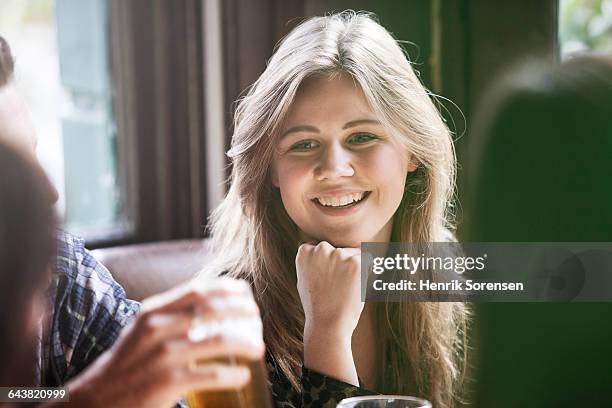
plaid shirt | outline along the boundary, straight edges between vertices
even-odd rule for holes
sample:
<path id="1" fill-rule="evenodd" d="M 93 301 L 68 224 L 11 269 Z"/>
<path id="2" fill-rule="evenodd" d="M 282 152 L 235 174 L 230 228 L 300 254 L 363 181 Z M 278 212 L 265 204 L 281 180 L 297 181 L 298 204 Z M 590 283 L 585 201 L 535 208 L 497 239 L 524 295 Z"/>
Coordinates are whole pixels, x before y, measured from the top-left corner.
<path id="1" fill-rule="evenodd" d="M 108 270 L 94 259 L 84 246 L 84 241 L 65 232 L 58 230 L 57 239 L 58 250 L 52 284 L 49 290 L 48 303 L 48 313 L 41 325 L 38 345 L 36 379 L 38 384 L 44 386 L 60 386 L 84 369 L 115 342 L 122 328 L 132 320 L 139 309 L 139 303 L 126 298 L 125 291 L 113 278 Z"/>

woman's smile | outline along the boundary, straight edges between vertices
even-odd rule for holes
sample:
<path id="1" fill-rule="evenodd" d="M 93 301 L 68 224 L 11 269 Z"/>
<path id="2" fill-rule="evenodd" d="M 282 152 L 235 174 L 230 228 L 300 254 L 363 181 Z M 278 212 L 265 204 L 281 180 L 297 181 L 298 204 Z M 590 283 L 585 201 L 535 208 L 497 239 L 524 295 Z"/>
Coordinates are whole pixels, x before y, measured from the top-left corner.
<path id="1" fill-rule="evenodd" d="M 311 200 L 315 205 L 316 209 L 326 215 L 333 216 L 341 216 L 352 215 L 364 207 L 366 202 L 370 195 L 371 191 L 365 191 L 360 191 L 355 192 L 347 191 L 337 191 L 332 194 L 331 192 L 317 197 Z"/>

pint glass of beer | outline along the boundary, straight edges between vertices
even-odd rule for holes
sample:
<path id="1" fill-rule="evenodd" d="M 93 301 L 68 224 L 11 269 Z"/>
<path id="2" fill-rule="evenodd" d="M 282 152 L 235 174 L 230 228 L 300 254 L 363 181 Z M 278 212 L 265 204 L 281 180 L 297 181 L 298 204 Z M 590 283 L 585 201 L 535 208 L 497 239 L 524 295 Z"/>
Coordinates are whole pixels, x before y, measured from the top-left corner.
<path id="1" fill-rule="evenodd" d="M 186 397 L 188 405 L 192 408 L 214 408 L 218 407 L 237 408 L 271 408 L 272 406 L 267 379 L 266 365 L 263 360 L 251 361 L 244 361 L 240 359 L 229 358 L 222 362 L 239 365 L 245 365 L 249 367 L 251 375 L 251 381 L 240 389 L 235 390 L 213 391 L 199 391 L 195 390 L 188 393 Z"/>
<path id="2" fill-rule="evenodd" d="M 188 393 L 186 397 L 188 405 L 192 408 L 215 408 L 219 407 L 230 408 L 271 408 L 272 404 L 267 377 L 267 369 L 263 358 L 255 361 L 250 361 L 244 358 L 231 356 L 221 359 L 195 361 L 194 365 L 217 362 L 233 365 L 243 365 L 249 367 L 251 376 L 250 382 L 240 389 L 217 391 L 203 391 L 193 390 Z M 237 319 L 225 319 L 221 321 L 211 321 L 195 318 L 190 329 L 189 336 L 192 341 L 200 341 L 219 334 L 241 338 L 247 338 L 257 334 L 261 336 L 262 328 L 260 321 Z"/>

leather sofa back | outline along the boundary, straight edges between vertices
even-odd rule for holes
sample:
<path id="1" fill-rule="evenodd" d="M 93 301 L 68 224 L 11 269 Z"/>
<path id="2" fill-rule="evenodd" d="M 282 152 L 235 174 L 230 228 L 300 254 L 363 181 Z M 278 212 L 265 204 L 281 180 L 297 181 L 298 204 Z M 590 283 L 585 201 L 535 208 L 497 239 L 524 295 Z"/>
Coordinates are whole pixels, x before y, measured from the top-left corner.
<path id="1" fill-rule="evenodd" d="M 140 301 L 150 296 L 164 291 L 193 278 L 202 268 L 206 261 L 211 255 L 210 240 L 181 240 L 131 245 L 101 249 L 91 251 L 95 258 L 107 267 L 116 280 L 124 287 L 128 298 Z"/>

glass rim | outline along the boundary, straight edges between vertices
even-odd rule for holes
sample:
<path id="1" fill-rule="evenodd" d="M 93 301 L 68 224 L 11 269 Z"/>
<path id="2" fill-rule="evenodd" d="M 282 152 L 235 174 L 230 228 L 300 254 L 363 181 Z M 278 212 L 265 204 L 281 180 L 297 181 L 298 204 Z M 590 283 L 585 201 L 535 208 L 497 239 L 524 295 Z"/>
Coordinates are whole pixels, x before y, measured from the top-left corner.
<path id="1" fill-rule="evenodd" d="M 426 407 L 430 407 L 432 406 L 431 402 L 427 400 L 422 398 L 402 395 L 388 395 L 382 394 L 380 395 L 359 396 L 346 398 L 341 400 L 338 404 L 340 406 L 341 404 L 348 403 L 367 401 L 378 400 L 386 400 L 391 399 L 421 403 Z"/>

